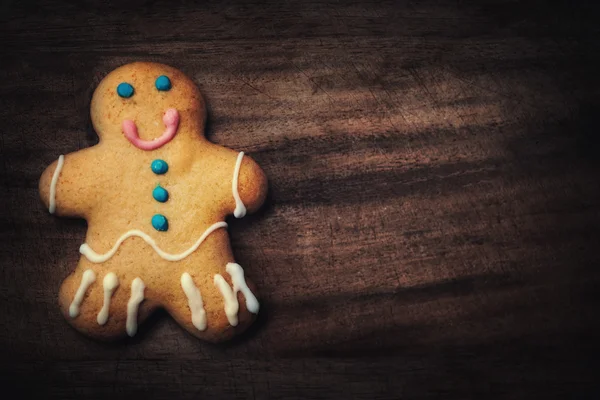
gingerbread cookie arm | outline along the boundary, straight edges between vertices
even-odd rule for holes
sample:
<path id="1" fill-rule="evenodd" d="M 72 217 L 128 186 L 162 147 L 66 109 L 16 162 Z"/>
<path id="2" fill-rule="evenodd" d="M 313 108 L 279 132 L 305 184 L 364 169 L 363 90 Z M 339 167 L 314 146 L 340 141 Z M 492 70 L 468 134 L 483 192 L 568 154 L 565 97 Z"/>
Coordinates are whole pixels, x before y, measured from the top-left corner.
<path id="1" fill-rule="evenodd" d="M 89 156 L 93 153 L 91 148 L 79 152 L 62 155 L 43 172 L 39 182 L 39 188 L 40 198 L 50 213 L 62 216 L 73 216 L 84 217 L 94 204 L 98 195 L 93 176 L 89 171 L 95 169 L 89 165 L 94 165 L 94 158 Z"/>
<path id="2" fill-rule="evenodd" d="M 252 213 L 259 209 L 264 202 L 268 188 L 268 182 L 265 174 L 256 162 L 242 152 L 237 155 L 232 178 L 232 195 L 235 201 L 235 208 L 232 212 L 236 218 L 241 218 L 247 213 Z"/>

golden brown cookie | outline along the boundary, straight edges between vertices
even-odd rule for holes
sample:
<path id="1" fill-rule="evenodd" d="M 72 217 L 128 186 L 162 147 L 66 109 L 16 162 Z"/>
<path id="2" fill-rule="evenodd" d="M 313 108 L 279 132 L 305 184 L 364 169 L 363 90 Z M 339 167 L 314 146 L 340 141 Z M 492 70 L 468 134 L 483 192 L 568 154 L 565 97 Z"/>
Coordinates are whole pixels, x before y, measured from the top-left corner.
<path id="1" fill-rule="evenodd" d="M 196 85 L 180 71 L 162 64 L 138 62 L 117 68 L 102 80 L 94 94 L 91 105 L 92 122 L 100 140 L 96 146 L 60 157 L 43 172 L 39 185 L 41 199 L 52 214 L 85 218 L 89 224 L 86 238 L 80 249 L 81 257 L 74 273 L 65 279 L 59 293 L 60 307 L 67 320 L 78 330 L 95 338 L 112 339 L 125 335 L 134 336 L 138 327 L 156 308 L 163 307 L 188 331 L 199 338 L 216 342 L 228 339 L 247 328 L 255 318 L 259 308 L 253 287 L 232 255 L 225 217 L 232 213 L 238 218 L 258 209 L 266 198 L 267 186 L 265 174 L 249 156 L 208 142 L 203 134 L 206 117 L 205 103 Z"/>

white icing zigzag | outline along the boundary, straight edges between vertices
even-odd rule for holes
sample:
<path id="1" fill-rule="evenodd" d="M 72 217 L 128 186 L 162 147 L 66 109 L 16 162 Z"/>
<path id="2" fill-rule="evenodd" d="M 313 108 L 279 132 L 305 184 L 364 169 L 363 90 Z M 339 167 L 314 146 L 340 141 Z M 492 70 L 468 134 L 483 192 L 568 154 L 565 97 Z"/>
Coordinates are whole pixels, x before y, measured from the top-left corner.
<path id="1" fill-rule="evenodd" d="M 226 228 L 228 225 L 224 222 L 217 222 L 209 227 L 195 243 L 187 250 L 178 254 L 174 254 L 168 253 L 158 247 L 155 241 L 147 234 L 139 230 L 131 230 L 122 235 L 111 249 L 107 252 L 103 254 L 99 254 L 92 250 L 90 246 L 85 243 L 80 246 L 80 253 L 86 257 L 90 261 L 94 263 L 102 263 L 114 256 L 121 244 L 127 239 L 134 236 L 142 237 L 156 252 L 159 256 L 168 261 L 178 261 L 185 258 L 195 251 L 210 234 L 217 229 L 222 228 Z"/>

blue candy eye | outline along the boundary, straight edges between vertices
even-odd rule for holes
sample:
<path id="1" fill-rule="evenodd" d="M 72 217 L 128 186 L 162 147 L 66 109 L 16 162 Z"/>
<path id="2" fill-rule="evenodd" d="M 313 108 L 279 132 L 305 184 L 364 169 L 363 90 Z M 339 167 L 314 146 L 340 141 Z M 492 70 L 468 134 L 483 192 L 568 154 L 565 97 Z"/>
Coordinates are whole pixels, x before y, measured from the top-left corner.
<path id="1" fill-rule="evenodd" d="M 160 91 L 169 91 L 171 88 L 171 82 L 170 80 L 167 76 L 163 75 L 161 76 L 160 76 L 156 79 L 155 84 L 156 88 Z"/>
<path id="2" fill-rule="evenodd" d="M 127 98 L 131 97 L 134 93 L 134 89 L 132 85 L 128 83 L 124 82 L 123 82 L 118 85 L 117 90 L 118 95 L 123 98 Z"/>

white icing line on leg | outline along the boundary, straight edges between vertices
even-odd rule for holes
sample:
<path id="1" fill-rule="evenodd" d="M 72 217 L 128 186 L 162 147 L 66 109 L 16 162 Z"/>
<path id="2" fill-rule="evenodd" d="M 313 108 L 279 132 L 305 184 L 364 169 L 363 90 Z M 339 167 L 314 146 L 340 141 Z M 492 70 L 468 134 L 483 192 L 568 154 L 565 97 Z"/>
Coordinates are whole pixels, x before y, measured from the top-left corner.
<path id="1" fill-rule="evenodd" d="M 237 297 L 223 277 L 219 274 L 214 275 L 214 283 L 220 291 L 223 297 L 224 301 L 224 309 L 228 320 L 231 326 L 237 326 L 238 322 L 238 318 L 237 315 L 239 308 Z"/>
<path id="2" fill-rule="evenodd" d="M 114 256 L 121 244 L 127 239 L 134 236 L 140 237 L 154 249 L 159 256 L 168 261 L 179 261 L 185 258 L 195 251 L 211 233 L 220 228 L 227 228 L 228 224 L 222 221 L 214 224 L 207 228 L 201 236 L 192 246 L 182 253 L 176 254 L 168 253 L 158 247 L 155 241 L 147 234 L 139 230 L 132 230 L 128 231 L 119 238 L 111 250 L 103 254 L 97 254 L 87 243 L 81 244 L 79 251 L 83 255 L 90 261 L 94 263 L 102 263 Z"/>
<path id="3" fill-rule="evenodd" d="M 246 300 L 246 306 L 249 311 L 255 314 L 257 314 L 259 310 L 259 303 L 258 301 L 247 285 L 245 280 L 243 268 L 239 264 L 235 263 L 227 263 L 226 270 L 231 277 L 233 285 L 234 294 L 237 294 L 238 291 L 241 291 L 244 296 Z"/>
<path id="4" fill-rule="evenodd" d="M 128 302 L 127 307 L 127 311 L 126 330 L 128 335 L 132 337 L 136 334 L 137 330 L 137 317 L 138 313 L 139 305 L 144 299 L 144 295 L 145 285 L 141 279 L 138 277 L 132 281 L 131 288 L 131 296 Z"/>
<path id="5" fill-rule="evenodd" d="M 52 178 L 50 186 L 49 201 L 49 213 L 54 214 L 56 207 L 56 187 L 60 173 L 63 167 L 64 163 L 64 155 L 59 155 L 58 162 Z"/>
<path id="6" fill-rule="evenodd" d="M 119 281 L 115 273 L 110 272 L 104 277 L 103 281 L 104 297 L 103 306 L 99 313 L 98 312 L 97 321 L 99 325 L 103 325 L 107 322 L 109 315 L 110 302 L 113 294 L 116 289 L 119 285 Z"/>
<path id="7" fill-rule="evenodd" d="M 82 302 L 86 292 L 90 285 L 96 280 L 96 275 L 90 268 L 84 272 L 82 276 L 80 285 L 69 308 L 69 314 L 71 318 L 76 318 L 79 314 L 79 308 Z"/>
<path id="8" fill-rule="evenodd" d="M 234 216 L 237 218 L 243 218 L 246 214 L 246 208 L 241 199 L 239 195 L 238 188 L 238 181 L 240 169 L 244 153 L 245 152 L 240 152 L 238 155 L 235 166 L 232 182 L 232 191 L 234 199 L 235 199 L 236 205 L 234 212 Z"/>
<path id="9" fill-rule="evenodd" d="M 191 313 L 192 324 L 200 331 L 204 331 L 206 329 L 207 325 L 206 313 L 203 306 L 203 302 L 200 291 L 195 285 L 192 278 L 188 272 L 182 274 L 181 279 L 181 286 L 188 300 L 188 303 Z"/>

